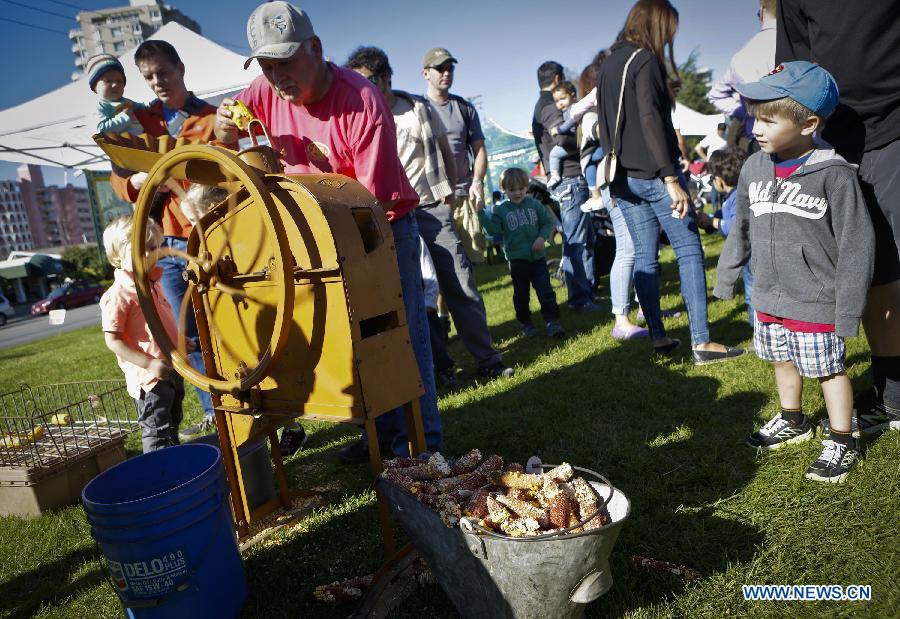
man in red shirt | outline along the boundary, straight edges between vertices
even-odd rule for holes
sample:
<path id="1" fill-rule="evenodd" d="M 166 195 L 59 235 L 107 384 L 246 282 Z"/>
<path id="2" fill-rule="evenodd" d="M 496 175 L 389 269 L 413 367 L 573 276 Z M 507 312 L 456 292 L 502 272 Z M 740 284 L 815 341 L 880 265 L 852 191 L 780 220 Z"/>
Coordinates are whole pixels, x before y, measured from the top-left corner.
<path id="1" fill-rule="evenodd" d="M 247 32 L 252 51 L 245 68 L 256 58 L 264 75 L 257 78 L 238 96 L 269 129 L 276 149 L 284 151 L 285 173 L 338 173 L 357 180 L 373 194 L 387 214 L 393 232 L 410 338 L 426 393 L 420 398 L 427 448 L 432 451 L 440 450 L 442 438 L 419 259 L 419 239 L 414 210 L 418 205 L 418 196 L 410 184 L 398 157 L 393 116 L 381 94 L 370 81 L 351 70 L 339 67 L 324 60 L 321 40 L 317 37 L 307 13 L 286 2 L 276 1 L 260 5 L 249 17 Z M 407 453 L 407 435 L 402 411 L 398 410 L 377 418 L 380 446 L 386 455 Z M 240 135 L 227 107 L 232 101 L 226 98 L 216 113 L 215 134 L 225 144 L 234 143 Z M 368 461 L 368 449 L 364 438 L 360 441 L 342 449 L 338 457 L 347 464 Z"/>
<path id="2" fill-rule="evenodd" d="M 135 116 L 148 134 L 157 137 L 168 135 L 174 138 L 183 137 L 190 142 L 206 142 L 212 139 L 216 108 L 190 93 L 184 82 L 185 67 L 174 47 L 165 40 L 148 40 L 141 44 L 135 52 L 135 63 L 147 83 L 158 97 L 145 109 L 134 110 Z M 157 193 L 151 215 L 163 228 L 163 245 L 186 252 L 187 239 L 192 227 L 179 208 L 177 196 L 167 194 L 164 188 Z M 160 282 L 165 296 L 178 320 L 187 285 L 183 277 L 186 264 L 182 258 L 168 255 L 157 263 L 163 270 Z M 148 173 L 114 169 L 110 180 L 114 191 L 119 197 L 134 203 Z M 185 429 L 179 434 L 185 439 L 213 428 L 213 410 L 210 394 L 198 388 L 196 392 L 205 416 L 200 423 Z M 185 328 L 188 337 L 196 339 L 197 329 L 192 312 L 188 312 Z M 202 353 L 198 350 L 189 354 L 190 363 L 202 372 L 204 368 Z"/>

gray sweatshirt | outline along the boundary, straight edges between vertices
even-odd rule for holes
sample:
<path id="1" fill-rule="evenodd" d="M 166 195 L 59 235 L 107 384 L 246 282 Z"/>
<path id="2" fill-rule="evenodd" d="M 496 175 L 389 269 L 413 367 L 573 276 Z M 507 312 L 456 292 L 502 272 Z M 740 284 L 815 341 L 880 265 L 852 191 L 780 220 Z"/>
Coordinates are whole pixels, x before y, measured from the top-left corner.
<path id="1" fill-rule="evenodd" d="M 834 324 L 836 334 L 845 337 L 856 336 L 872 274 L 874 259 L 874 232 L 854 168 L 829 147 L 816 149 L 802 166 L 785 179 L 776 181 L 773 158 L 763 152 L 756 152 L 743 166 L 738 184 L 736 219 L 719 260 L 714 295 L 722 299 L 733 298 L 738 276 L 752 253 L 753 305 L 755 309 L 774 316 L 815 323 Z"/>

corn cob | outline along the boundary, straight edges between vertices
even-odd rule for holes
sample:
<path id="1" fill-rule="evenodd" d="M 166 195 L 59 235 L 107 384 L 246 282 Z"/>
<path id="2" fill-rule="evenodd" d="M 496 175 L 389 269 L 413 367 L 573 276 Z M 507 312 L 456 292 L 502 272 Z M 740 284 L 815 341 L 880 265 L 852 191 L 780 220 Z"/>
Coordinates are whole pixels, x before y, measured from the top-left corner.
<path id="1" fill-rule="evenodd" d="M 70 415 L 63 413 L 58 413 L 53 415 L 49 423 L 60 426 L 65 425 L 70 425 L 72 422 L 72 418 Z"/>
<path id="2" fill-rule="evenodd" d="M 560 492 L 553 501 L 549 509 L 549 521 L 552 526 L 559 529 L 567 528 L 574 514 L 575 509 L 577 506 L 574 501 L 564 494 Z"/>
<path id="3" fill-rule="evenodd" d="M 2 436 L 2 441 L 0 441 L 4 446 L 15 449 L 24 447 L 31 443 L 36 441 L 45 435 L 45 431 L 43 426 L 37 426 L 32 430 L 23 434 L 11 434 Z"/>
<path id="4" fill-rule="evenodd" d="M 514 488 L 510 488 L 506 492 L 507 497 L 524 501 L 534 501 L 534 496 L 530 490 Z"/>
<path id="5" fill-rule="evenodd" d="M 488 515 L 488 508 L 487 503 L 489 496 L 489 491 L 484 487 L 478 489 L 468 502 L 466 506 L 465 513 L 468 516 L 482 520 Z"/>
<path id="6" fill-rule="evenodd" d="M 451 466 L 451 475 L 456 476 L 461 475 L 466 473 L 470 473 L 476 469 L 482 458 L 481 453 L 478 449 L 473 449 L 455 461 Z"/>
<path id="7" fill-rule="evenodd" d="M 445 493 L 461 491 L 465 491 L 472 492 L 487 484 L 487 477 L 477 473 L 471 473 L 435 481 L 431 483 L 437 493 Z"/>
<path id="8" fill-rule="evenodd" d="M 568 482 L 573 478 L 574 472 L 570 464 L 564 462 L 558 466 L 546 472 L 547 476 L 557 482 Z"/>
<path id="9" fill-rule="evenodd" d="M 398 457 L 391 459 L 382 461 L 382 465 L 384 469 L 390 469 L 405 468 L 422 464 L 420 460 L 414 458 L 404 457 Z"/>
<path id="10" fill-rule="evenodd" d="M 507 472 L 497 471 L 489 474 L 489 479 L 492 484 L 509 488 L 518 488 L 536 491 L 542 486 L 542 478 L 538 475 L 534 475 L 518 472 Z"/>
<path id="11" fill-rule="evenodd" d="M 529 518 L 538 522 L 540 526 L 546 527 L 549 523 L 548 512 L 528 502 L 502 495 L 497 495 L 496 501 L 501 504 L 521 518 Z"/>
<path id="12" fill-rule="evenodd" d="M 640 555 L 636 555 L 631 558 L 635 566 L 662 573 L 670 573 L 682 577 L 684 580 L 691 581 L 701 580 L 703 577 L 701 573 L 691 568 L 666 561 L 659 560 Z"/>
<path id="13" fill-rule="evenodd" d="M 438 452 L 434 452 L 426 463 L 403 468 L 403 474 L 415 480 L 432 480 L 447 477 L 450 473 L 450 468 L 443 456 Z"/>
<path id="14" fill-rule="evenodd" d="M 462 514 L 459 504 L 447 495 L 424 495 L 419 495 L 419 500 L 438 514 L 446 526 L 453 527 L 457 525 Z"/>
<path id="15" fill-rule="evenodd" d="M 412 492 L 415 484 L 414 480 L 396 469 L 385 469 L 380 476 L 385 479 L 385 480 L 397 485 L 410 492 Z"/>
<path id="16" fill-rule="evenodd" d="M 496 454 L 489 457 L 480 464 L 474 472 L 486 475 L 491 472 L 498 471 L 503 468 L 503 458 Z"/>
<path id="17" fill-rule="evenodd" d="M 373 579 L 373 575 L 366 576 L 352 578 L 341 581 L 336 581 L 328 585 L 321 585 L 316 587 L 314 595 L 317 600 L 325 602 L 352 601 L 362 599 L 363 591 L 371 585 Z"/>
<path id="18" fill-rule="evenodd" d="M 591 486 L 583 478 L 579 477 L 573 480 L 572 484 L 575 491 L 575 498 L 578 503 L 580 516 L 582 521 L 594 514 L 598 511 L 598 504 L 596 494 Z M 602 527 L 608 521 L 602 513 L 584 525 L 584 530 L 591 530 Z"/>
<path id="19" fill-rule="evenodd" d="M 500 527 L 503 532 L 512 537 L 520 537 L 538 534 L 540 526 L 537 520 L 527 517 L 521 517 L 519 518 L 507 520 L 501 523 Z"/>
<path id="20" fill-rule="evenodd" d="M 543 480 L 541 488 L 535 493 L 535 497 L 543 508 L 549 508 L 560 494 L 563 494 L 563 490 L 557 482 L 547 475 L 543 475 Z"/>
<path id="21" fill-rule="evenodd" d="M 490 526 L 497 527 L 511 518 L 511 513 L 492 496 L 488 496 L 486 501 L 487 513 L 486 521 Z"/>

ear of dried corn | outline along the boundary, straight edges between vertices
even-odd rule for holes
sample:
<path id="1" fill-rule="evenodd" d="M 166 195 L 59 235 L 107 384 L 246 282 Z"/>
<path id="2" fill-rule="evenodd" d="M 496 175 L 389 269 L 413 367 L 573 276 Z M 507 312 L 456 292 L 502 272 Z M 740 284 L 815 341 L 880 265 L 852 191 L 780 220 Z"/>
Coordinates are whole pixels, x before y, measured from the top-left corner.
<path id="1" fill-rule="evenodd" d="M 586 519 L 597 512 L 599 508 L 596 494 L 592 487 L 582 478 L 578 477 L 573 480 L 572 484 L 579 507 L 579 512 L 582 520 Z M 591 530 L 602 527 L 605 523 L 601 514 L 591 520 L 584 525 L 584 530 Z"/>
<path id="2" fill-rule="evenodd" d="M 503 466 L 503 460 L 501 456 L 495 454 L 488 458 L 478 466 L 475 472 L 486 475 L 492 472 L 501 470 Z"/>
<path id="3" fill-rule="evenodd" d="M 451 466 L 451 475 L 456 476 L 473 472 L 478 466 L 481 461 L 482 457 L 480 450 L 474 449 L 455 461 Z"/>
<path id="4" fill-rule="evenodd" d="M 524 489 L 536 492 L 542 485 L 542 476 L 538 475 L 533 475 L 520 472 L 512 472 L 496 471 L 488 476 L 492 484 L 506 488 L 513 488 Z"/>
<path id="5" fill-rule="evenodd" d="M 548 512 L 526 501 L 524 501 L 500 494 L 498 494 L 496 500 L 521 518 L 529 518 L 538 522 L 540 526 L 545 527 L 549 525 L 549 516 Z"/>
<path id="6" fill-rule="evenodd" d="M 550 505 L 548 517 L 551 525 L 555 528 L 567 528 L 572 520 L 577 506 L 574 501 L 564 494 L 560 492 Z"/>
<path id="7" fill-rule="evenodd" d="M 560 482 L 569 482 L 574 476 L 574 471 L 569 463 L 563 463 L 558 466 L 546 472 L 546 476 L 555 481 Z"/>

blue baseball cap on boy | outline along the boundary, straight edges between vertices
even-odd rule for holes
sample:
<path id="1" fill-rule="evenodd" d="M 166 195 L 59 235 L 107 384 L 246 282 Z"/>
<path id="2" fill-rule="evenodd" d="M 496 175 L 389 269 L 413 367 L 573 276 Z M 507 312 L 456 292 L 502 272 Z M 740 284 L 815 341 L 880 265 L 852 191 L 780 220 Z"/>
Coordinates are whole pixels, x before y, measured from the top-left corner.
<path id="1" fill-rule="evenodd" d="M 765 101 L 789 97 L 806 107 L 819 116 L 828 117 L 839 103 L 839 93 L 837 84 L 829 72 L 815 63 L 804 61 L 794 61 L 781 64 L 768 74 L 756 82 L 742 83 L 735 86 L 736 90 L 747 99 Z"/>

